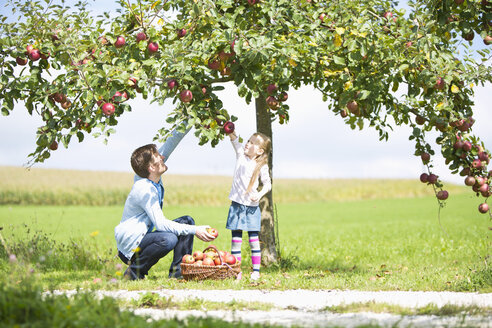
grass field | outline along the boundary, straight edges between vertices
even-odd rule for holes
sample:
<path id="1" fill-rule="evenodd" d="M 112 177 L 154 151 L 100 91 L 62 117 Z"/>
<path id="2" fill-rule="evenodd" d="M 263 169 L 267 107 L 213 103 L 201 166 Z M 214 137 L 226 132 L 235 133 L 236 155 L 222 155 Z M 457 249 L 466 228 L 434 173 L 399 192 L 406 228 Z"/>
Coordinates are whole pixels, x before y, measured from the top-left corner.
<path id="1" fill-rule="evenodd" d="M 414 181 L 338 180 L 311 181 L 307 180 L 281 180 L 274 183 L 274 194 L 284 201 L 276 203 L 278 217 L 281 258 L 277 264 L 263 270 L 260 284 L 251 284 L 249 280 L 231 281 L 181 282 L 165 278 L 171 260 L 169 255 L 159 262 L 145 281 L 129 282 L 121 280 L 121 272 L 125 269 L 115 257 L 116 253 L 113 231 L 121 216 L 123 205 L 103 206 L 76 206 L 0 205 L 0 226 L 4 228 L 1 232 L 11 253 L 15 250 L 18 260 L 33 271 L 46 288 L 69 288 L 84 287 L 137 289 L 161 287 L 166 288 L 255 288 L 282 289 L 296 288 L 319 289 L 400 290 L 447 290 L 492 292 L 492 271 L 489 265 L 491 245 L 490 220 L 476 211 L 478 198 L 456 186 L 438 220 L 438 204 L 433 196 L 425 195 L 431 191 L 422 191 L 422 184 Z M 222 198 L 227 198 L 228 179 L 209 177 L 172 179 L 168 181 L 164 214 L 171 219 L 184 215 L 192 215 L 199 224 L 208 224 L 219 229 L 219 238 L 213 243 L 221 249 L 229 250 L 230 244 L 230 232 L 224 228 L 228 207 L 226 201 L 221 204 L 198 205 L 188 199 L 199 198 L 200 191 L 196 191 L 212 180 L 219 186 L 217 190 L 225 188 Z M 181 187 L 180 182 L 197 192 L 179 205 L 167 202 L 168 197 Z M 66 187 L 94 188 L 84 171 L 85 180 L 75 172 L 53 171 L 54 175 L 71 177 L 80 182 Z M 8 261 L 7 252 L 2 251 L 0 263 L 1 280 L 11 279 L 15 273 Z M 247 240 L 244 235 L 242 271 L 249 272 L 251 265 Z M 35 179 L 29 190 L 48 189 L 49 181 L 37 184 Z M 203 249 L 207 244 L 196 240 L 194 249 Z M 54 184 L 62 193 L 64 186 L 59 178 Z M 337 188 L 341 189 L 340 194 L 335 195 Z"/>

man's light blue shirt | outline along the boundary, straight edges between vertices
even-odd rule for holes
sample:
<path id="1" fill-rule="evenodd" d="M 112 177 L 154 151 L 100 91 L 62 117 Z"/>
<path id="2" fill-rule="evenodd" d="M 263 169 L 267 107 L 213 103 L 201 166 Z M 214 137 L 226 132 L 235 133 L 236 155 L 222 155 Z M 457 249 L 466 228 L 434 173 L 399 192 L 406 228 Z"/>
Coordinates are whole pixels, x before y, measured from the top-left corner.
<path id="1" fill-rule="evenodd" d="M 150 232 L 153 227 L 158 231 L 170 232 L 179 235 L 195 234 L 197 228 L 193 225 L 181 224 L 168 219 L 164 216 L 158 190 L 152 181 L 146 178 L 142 178 L 135 174 L 134 180 L 134 184 L 126 200 L 121 221 L 115 228 L 115 237 L 118 249 L 127 259 L 131 259 L 136 249 L 147 232 Z M 159 153 L 164 156 L 164 161 L 166 161 L 179 143 L 189 131 L 189 129 L 184 132 L 179 132 L 174 130 L 172 134 L 159 149 Z M 158 184 L 162 187 L 162 198 L 164 195 L 164 191 L 161 179 Z"/>

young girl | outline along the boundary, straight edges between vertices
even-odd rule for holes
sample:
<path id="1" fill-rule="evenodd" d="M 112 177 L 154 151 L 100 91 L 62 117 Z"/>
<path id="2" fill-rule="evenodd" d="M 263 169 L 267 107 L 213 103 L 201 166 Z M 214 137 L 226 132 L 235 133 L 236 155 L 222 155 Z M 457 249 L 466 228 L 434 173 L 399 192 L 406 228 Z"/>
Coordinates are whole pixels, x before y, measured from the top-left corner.
<path id="1" fill-rule="evenodd" d="M 261 253 L 259 239 L 259 234 L 261 223 L 261 211 L 259 207 L 259 201 L 267 192 L 271 190 L 271 181 L 269 173 L 268 160 L 269 154 L 271 150 L 271 140 L 265 135 L 261 133 L 254 133 L 243 148 L 234 132 L 228 135 L 236 152 L 236 162 L 231 190 L 229 198 L 232 202 L 230 206 L 227 221 L 226 228 L 232 230 L 232 234 L 231 253 L 241 260 L 242 230 L 248 231 L 253 271 L 250 279 L 255 280 L 259 279 L 260 275 Z M 262 189 L 258 192 L 259 178 L 263 185 Z"/>

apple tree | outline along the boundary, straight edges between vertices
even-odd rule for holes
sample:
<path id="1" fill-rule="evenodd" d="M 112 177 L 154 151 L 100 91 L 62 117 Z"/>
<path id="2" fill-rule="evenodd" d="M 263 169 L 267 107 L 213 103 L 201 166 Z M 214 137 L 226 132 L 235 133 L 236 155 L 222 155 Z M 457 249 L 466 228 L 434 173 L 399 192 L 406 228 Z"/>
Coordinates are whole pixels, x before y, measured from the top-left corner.
<path id="1" fill-rule="evenodd" d="M 415 144 L 415 155 L 420 156 L 429 169 L 419 179 L 433 187 L 441 205 L 448 195 L 432 166 L 434 151 L 427 140 L 429 131 L 439 131 L 437 142 L 451 172 L 466 176 L 466 182 L 478 196 L 485 198 L 478 210 L 490 214 L 486 201 L 490 195 L 491 172 L 486 171 L 491 156 L 479 138 L 471 133 L 473 124 L 473 86 L 491 82 L 490 51 L 486 46 L 478 50 L 470 46 L 473 38 L 480 39 L 488 46 L 491 42 L 491 3 L 486 0 L 436 0 L 408 1 L 409 11 L 395 10 L 396 2 L 384 0 L 351 1 L 281 0 L 119 0 L 115 10 L 97 16 L 91 13 L 88 3 L 80 2 L 70 8 L 63 2 L 7 0 L 7 7 L 13 13 L 0 19 L 0 105 L 2 114 L 8 116 L 16 102 L 22 102 L 30 115 L 40 115 L 45 123 L 37 131 L 36 149 L 30 155 L 32 163 L 43 162 L 62 144 L 66 147 L 75 139 L 81 143 L 87 135 L 110 137 L 121 116 L 134 109 L 125 101 L 139 96 L 162 105 L 167 98 L 176 104 L 166 119 L 170 126 L 157 131 L 157 139 L 164 140 L 171 129 L 184 121 L 193 128 L 200 144 L 217 145 L 237 118 L 230 115 L 217 94 L 226 82 L 237 86 L 237 95 L 248 103 L 255 102 L 258 130 L 272 137 L 272 121 L 288 124 L 290 109 L 287 103 L 289 90 L 309 84 L 317 89 L 330 108 L 353 129 L 375 128 L 382 140 L 386 140 L 394 125 L 408 125 L 414 129 L 409 137 Z M 277 259 L 271 192 L 262 201 L 262 258 L 267 264 Z"/>

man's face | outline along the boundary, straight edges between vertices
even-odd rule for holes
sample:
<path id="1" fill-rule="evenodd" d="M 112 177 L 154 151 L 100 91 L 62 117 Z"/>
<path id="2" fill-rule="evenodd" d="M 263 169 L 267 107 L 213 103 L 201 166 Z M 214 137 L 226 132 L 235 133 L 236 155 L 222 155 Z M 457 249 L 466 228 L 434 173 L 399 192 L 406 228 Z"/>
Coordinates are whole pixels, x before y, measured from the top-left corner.
<path id="1" fill-rule="evenodd" d="M 156 153 L 158 154 L 154 154 L 153 159 L 151 162 L 150 166 L 155 170 L 153 171 L 159 175 L 161 175 L 167 171 L 168 167 L 165 165 L 164 160 L 164 156 L 160 155 L 162 154 Z"/>

